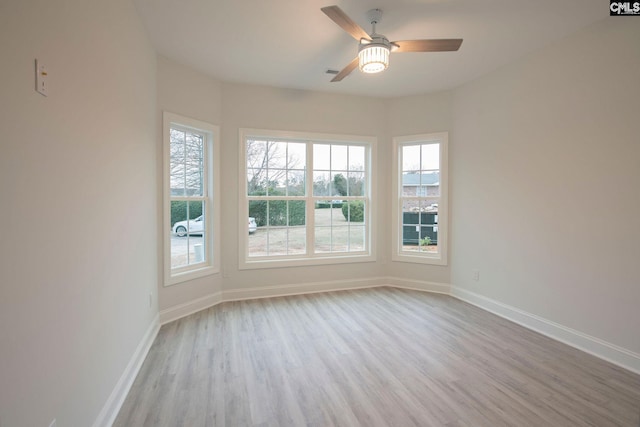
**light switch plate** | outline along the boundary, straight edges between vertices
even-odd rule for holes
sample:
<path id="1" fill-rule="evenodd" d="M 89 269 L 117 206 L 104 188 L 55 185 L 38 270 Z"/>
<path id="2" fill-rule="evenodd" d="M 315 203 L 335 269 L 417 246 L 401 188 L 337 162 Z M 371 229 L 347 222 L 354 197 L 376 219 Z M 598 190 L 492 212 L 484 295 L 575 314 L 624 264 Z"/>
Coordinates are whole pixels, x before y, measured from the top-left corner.
<path id="1" fill-rule="evenodd" d="M 48 88 L 47 75 L 47 71 L 46 66 L 36 59 L 35 61 L 36 71 L 36 91 L 44 96 L 47 96 Z"/>

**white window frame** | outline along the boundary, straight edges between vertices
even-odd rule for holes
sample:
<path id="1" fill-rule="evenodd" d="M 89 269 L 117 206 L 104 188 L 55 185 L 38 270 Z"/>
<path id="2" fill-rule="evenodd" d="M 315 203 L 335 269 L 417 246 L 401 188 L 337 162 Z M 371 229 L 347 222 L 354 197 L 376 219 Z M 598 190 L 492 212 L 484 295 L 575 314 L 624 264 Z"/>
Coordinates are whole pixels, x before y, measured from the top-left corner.
<path id="1" fill-rule="evenodd" d="M 392 261 L 440 265 L 447 265 L 449 218 L 448 193 L 448 132 L 433 133 L 393 137 L 392 196 L 393 200 L 392 217 Z M 429 200 L 438 199 L 438 254 L 433 254 L 426 252 L 415 252 L 403 251 L 402 212 L 402 155 L 401 150 L 403 146 L 423 144 L 440 143 L 439 171 L 440 175 L 440 197 L 426 196 L 417 196 L 416 199 L 424 198 Z"/>
<path id="2" fill-rule="evenodd" d="M 219 237 L 220 223 L 220 134 L 218 126 L 208 123 L 165 111 L 163 115 L 163 221 L 164 261 L 164 285 L 168 286 L 203 277 L 220 272 L 220 241 Z M 197 132 L 205 136 L 204 151 L 204 169 L 205 181 L 203 199 L 206 213 L 204 229 L 205 259 L 202 263 L 171 269 L 171 224 L 170 157 L 170 130 L 172 126 Z"/>
<path id="3" fill-rule="evenodd" d="M 241 128 L 239 132 L 239 208 L 240 216 L 238 233 L 239 239 L 239 269 L 243 270 L 250 269 L 273 268 L 346 263 L 372 262 L 376 260 L 376 252 L 375 220 L 376 204 L 373 196 L 376 192 L 376 175 L 375 171 L 377 143 L 377 138 L 368 136 L 341 135 L 306 132 L 285 131 Z M 249 234 L 247 230 L 247 221 L 242 219 L 242 213 L 248 214 L 246 143 L 247 139 L 281 139 L 286 141 L 308 143 L 306 162 L 306 217 L 307 253 L 303 255 L 286 255 L 267 257 L 249 257 L 248 249 L 249 245 Z M 365 146 L 368 150 L 367 162 L 368 172 L 366 178 L 366 202 L 368 206 L 365 218 L 365 251 L 359 252 L 341 252 L 313 254 L 314 243 L 315 218 L 313 214 L 315 206 L 313 191 L 313 143 L 350 144 Z M 288 200 L 285 196 L 279 197 L 280 200 Z"/>

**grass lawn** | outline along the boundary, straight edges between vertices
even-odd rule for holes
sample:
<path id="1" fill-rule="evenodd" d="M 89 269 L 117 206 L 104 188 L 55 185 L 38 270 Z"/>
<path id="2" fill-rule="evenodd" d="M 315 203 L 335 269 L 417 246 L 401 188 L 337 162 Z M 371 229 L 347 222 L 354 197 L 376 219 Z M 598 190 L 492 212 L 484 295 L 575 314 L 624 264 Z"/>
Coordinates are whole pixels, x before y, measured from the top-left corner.
<path id="1" fill-rule="evenodd" d="M 363 222 L 347 222 L 340 208 L 332 209 L 314 209 L 315 253 L 350 252 L 365 251 L 365 227 Z M 297 227 L 259 227 L 255 233 L 249 236 L 249 250 L 250 256 L 284 255 L 306 254 L 306 226 Z"/>
<path id="2" fill-rule="evenodd" d="M 340 208 L 332 209 L 314 209 L 315 231 L 315 253 L 334 253 L 357 252 L 366 250 L 364 223 L 352 222 L 347 222 Z M 306 254 L 306 226 L 297 227 L 258 227 L 255 233 L 249 235 L 249 250 L 250 256 L 287 255 Z M 195 260 L 195 245 L 202 244 L 202 236 L 192 236 L 188 238 L 172 236 L 172 267 L 177 267 L 186 264 L 188 255 L 192 264 Z M 403 245 L 403 251 L 437 253 L 438 249 L 437 245 L 420 246 L 416 245 Z"/>

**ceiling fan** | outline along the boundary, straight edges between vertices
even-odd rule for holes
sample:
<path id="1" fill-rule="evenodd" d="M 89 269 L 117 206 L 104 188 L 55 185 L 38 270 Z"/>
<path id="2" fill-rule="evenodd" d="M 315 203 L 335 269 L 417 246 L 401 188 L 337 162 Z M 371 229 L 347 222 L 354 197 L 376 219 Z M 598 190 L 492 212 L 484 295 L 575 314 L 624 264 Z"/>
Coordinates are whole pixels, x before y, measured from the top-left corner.
<path id="1" fill-rule="evenodd" d="M 376 73 L 385 70 L 389 64 L 389 53 L 416 52 L 437 52 L 458 51 L 463 39 L 437 39 L 407 40 L 390 42 L 385 36 L 376 33 L 376 26 L 380 21 L 383 10 L 375 9 L 368 11 L 367 15 L 372 26 L 372 34 L 368 33 L 346 15 L 339 7 L 335 5 L 321 8 L 324 13 L 339 26 L 358 41 L 358 56 L 339 72 L 334 77 L 330 82 L 339 82 L 347 76 L 358 66 L 363 73 Z"/>

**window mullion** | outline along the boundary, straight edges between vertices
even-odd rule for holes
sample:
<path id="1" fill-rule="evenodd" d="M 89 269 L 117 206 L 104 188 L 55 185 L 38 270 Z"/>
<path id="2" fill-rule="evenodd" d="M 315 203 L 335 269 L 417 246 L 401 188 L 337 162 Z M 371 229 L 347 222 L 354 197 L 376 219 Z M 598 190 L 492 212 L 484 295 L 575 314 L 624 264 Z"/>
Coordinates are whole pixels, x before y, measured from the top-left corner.
<path id="1" fill-rule="evenodd" d="M 306 183 L 306 208 L 307 212 L 306 217 L 306 255 L 309 256 L 315 253 L 315 204 L 313 192 L 313 172 L 314 168 L 313 163 L 313 142 L 306 142 L 306 165 L 307 165 L 305 173 Z"/>
<path id="2" fill-rule="evenodd" d="M 209 185 L 208 181 L 209 173 L 207 162 L 205 160 L 209 155 L 209 150 L 207 136 L 205 135 L 200 135 L 202 139 L 203 148 L 202 155 L 200 159 L 201 169 L 200 179 L 202 187 L 202 196 L 205 197 L 209 196 Z"/>
<path id="3" fill-rule="evenodd" d="M 205 201 L 210 197 L 204 196 L 190 196 L 186 197 L 180 196 L 170 196 L 171 201 Z"/>
<path id="4" fill-rule="evenodd" d="M 186 237 L 187 247 L 187 266 L 191 266 L 190 245 L 190 228 L 189 221 L 191 220 L 190 215 L 190 202 L 187 202 L 186 207 L 187 233 Z"/>
<path id="5" fill-rule="evenodd" d="M 183 139 L 184 143 L 183 148 L 183 163 L 182 161 L 184 174 L 183 191 L 183 193 L 186 197 L 187 193 L 187 166 L 186 162 L 187 156 L 187 142 L 186 144 L 187 138 L 185 130 L 181 133 L 183 134 Z"/>

